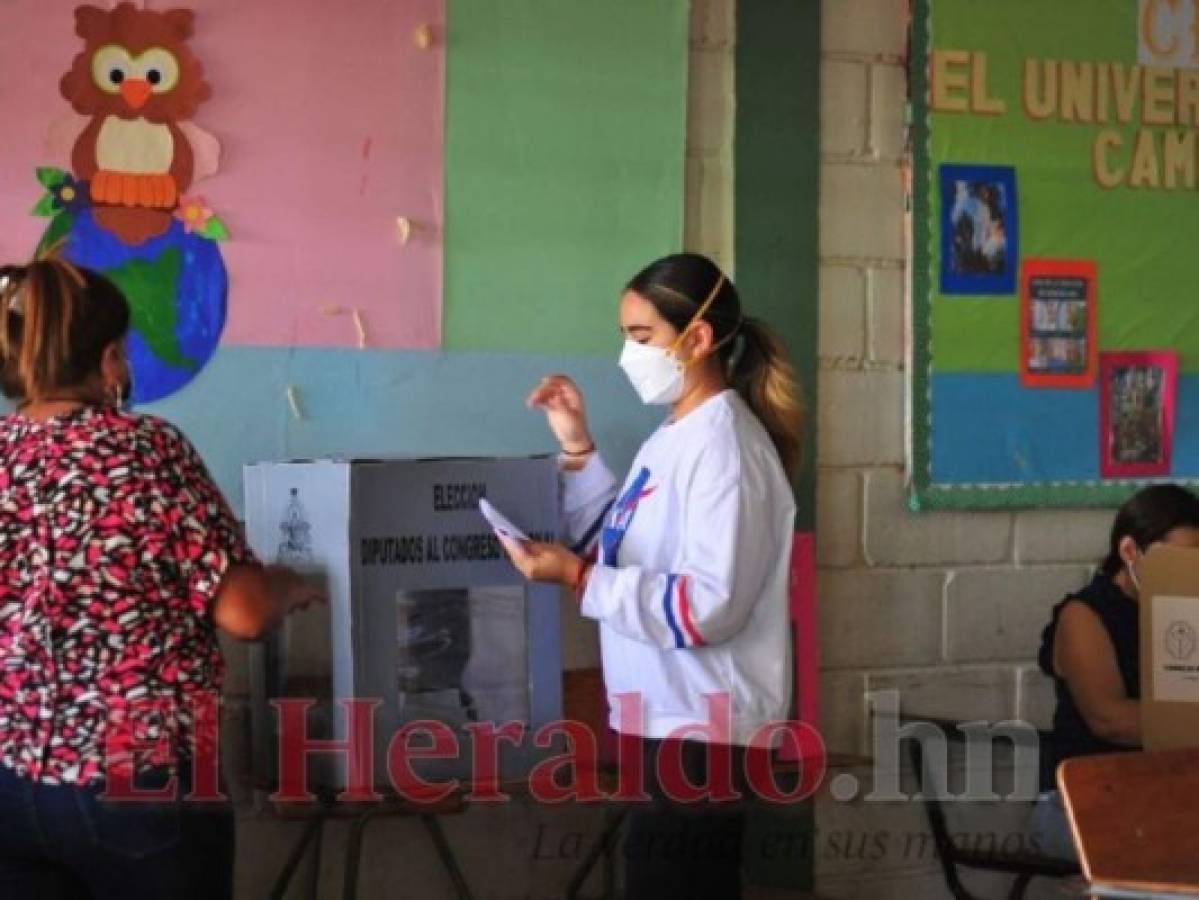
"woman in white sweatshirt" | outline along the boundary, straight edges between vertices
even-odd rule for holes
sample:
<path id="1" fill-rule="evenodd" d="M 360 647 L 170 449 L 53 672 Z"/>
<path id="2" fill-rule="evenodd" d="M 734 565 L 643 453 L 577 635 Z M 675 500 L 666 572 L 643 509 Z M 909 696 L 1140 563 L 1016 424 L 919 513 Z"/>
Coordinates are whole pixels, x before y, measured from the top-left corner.
<path id="1" fill-rule="evenodd" d="M 795 507 L 789 478 L 798 458 L 800 418 L 795 379 L 777 339 L 763 324 L 745 315 L 735 287 L 713 262 L 700 255 L 682 254 L 655 261 L 630 281 L 620 301 L 619 322 L 626 340 L 620 363 L 643 402 L 670 407 L 665 422 L 642 446 L 621 489 L 595 451 L 580 390 L 565 375 L 545 378 L 528 400 L 544 411 L 562 449 L 566 533 L 572 546 L 504 541 L 513 562 L 527 578 L 573 586 L 581 614 L 599 621 L 604 673 L 614 729 L 642 742 L 646 787 L 656 802 L 635 808 L 626 842 L 626 897 L 739 898 L 742 813 L 736 805 L 680 804 L 666 773 L 680 769 L 691 784 L 718 783 L 717 766 L 739 768 L 748 745 L 772 746 L 777 735 L 768 726 L 788 719 L 792 671 L 787 598 Z"/>

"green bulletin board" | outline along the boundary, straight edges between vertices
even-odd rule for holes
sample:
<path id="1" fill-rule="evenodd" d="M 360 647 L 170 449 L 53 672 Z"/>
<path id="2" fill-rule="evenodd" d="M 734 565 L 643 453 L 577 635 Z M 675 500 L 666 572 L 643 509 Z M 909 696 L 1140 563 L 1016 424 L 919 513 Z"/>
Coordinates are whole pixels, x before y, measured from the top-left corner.
<path id="1" fill-rule="evenodd" d="M 914 5 L 911 71 L 913 108 L 913 505 L 919 508 L 1115 505 L 1141 484 L 1153 480 L 1193 481 L 1199 477 L 1199 305 L 1192 296 L 1199 287 L 1199 197 L 1195 192 L 1199 178 L 1199 53 L 1196 0 L 1080 0 L 980 2 L 973 0 L 917 0 Z"/>

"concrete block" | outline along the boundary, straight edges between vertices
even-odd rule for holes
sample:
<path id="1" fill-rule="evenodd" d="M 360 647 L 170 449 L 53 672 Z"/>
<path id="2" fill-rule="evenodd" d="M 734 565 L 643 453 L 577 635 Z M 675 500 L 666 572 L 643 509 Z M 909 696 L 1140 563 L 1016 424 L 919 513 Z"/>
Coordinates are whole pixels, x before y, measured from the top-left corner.
<path id="1" fill-rule="evenodd" d="M 820 464 L 835 466 L 870 465 L 901 465 L 904 455 L 904 385 L 901 372 L 885 372 L 825 371 L 821 373 L 818 403 L 818 460 Z"/>
<path id="2" fill-rule="evenodd" d="M 888 570 L 847 570 L 822 572 L 819 589 L 819 614 L 822 666 L 835 669 L 933 664 L 940 659 L 941 628 L 940 615 L 945 575 L 934 571 Z"/>
<path id="3" fill-rule="evenodd" d="M 1114 514 L 1111 510 L 1092 510 L 1052 511 L 1023 511 L 1016 516 L 1016 558 L 1020 563 L 1075 562 L 1097 565 L 1107 551 Z"/>
<path id="4" fill-rule="evenodd" d="M 858 164 L 827 162 L 821 166 L 820 199 L 820 252 L 823 257 L 878 259 L 901 261 L 903 257 L 903 185 L 899 165 L 894 163 Z"/>
<path id="5" fill-rule="evenodd" d="M 822 34 L 821 46 L 824 53 L 836 52 L 861 54 L 872 56 L 900 56 L 905 52 L 907 33 L 907 4 L 902 0 L 823 0 L 821 12 Z"/>
<path id="6" fill-rule="evenodd" d="M 822 359 L 833 359 L 843 361 L 860 361 L 864 358 L 866 339 L 866 277 L 862 270 L 846 266 L 821 266 L 819 276 L 819 354 Z"/>
<path id="7" fill-rule="evenodd" d="M 905 150 L 905 130 L 907 99 L 907 72 L 903 66 L 896 64 L 875 64 L 870 66 L 870 103 L 868 148 L 873 156 L 887 160 L 898 160 L 902 158 Z"/>
<path id="8" fill-rule="evenodd" d="M 867 711 L 865 698 L 866 676 L 862 672 L 825 671 L 820 674 L 820 729 L 827 751 L 836 754 L 863 755 L 868 752 Z"/>
<path id="9" fill-rule="evenodd" d="M 861 156 L 866 154 L 868 114 L 868 66 L 864 63 L 848 61 L 826 61 L 821 64 L 820 85 L 821 98 L 820 115 L 820 152 L 827 156 Z"/>
<path id="10" fill-rule="evenodd" d="M 983 720 L 994 722 L 1012 718 L 1015 712 L 1015 686 L 1012 667 L 1000 667 L 972 669 L 949 669 L 944 667 L 911 672 L 878 672 L 867 675 L 867 688 L 870 693 L 886 690 L 900 691 L 900 711 L 905 715 L 917 715 L 962 721 Z"/>
<path id="11" fill-rule="evenodd" d="M 929 854 L 919 836 L 927 830 L 922 805 L 911 802 L 878 802 L 865 800 L 862 796 L 848 802 L 839 801 L 823 790 L 816 800 L 815 872 L 819 896 L 874 897 L 873 893 L 837 893 L 835 889 L 848 883 L 860 884 L 884 881 L 901 873 L 912 874 L 911 870 L 932 871 L 936 865 L 935 858 Z M 868 775 L 861 786 L 863 795 L 871 789 Z M 857 773 L 846 777 L 858 778 Z"/>
<path id="12" fill-rule="evenodd" d="M 1083 587 L 1087 583 L 1088 571 L 1081 567 L 1036 567 L 1023 569 L 971 570 L 954 572 L 949 581 L 946 603 L 946 659 L 959 662 L 1034 659 L 1039 648 L 1041 632 L 1049 620 L 1051 607 L 1066 595 Z"/>
<path id="13" fill-rule="evenodd" d="M 960 565 L 1006 562 L 1010 557 L 1012 517 L 1010 513 L 911 513 L 907 503 L 907 492 L 901 472 L 889 469 L 880 469 L 866 473 L 866 532 L 865 553 L 868 564 L 880 566 Z"/>
<path id="14" fill-rule="evenodd" d="M 872 363 L 889 366 L 902 366 L 905 362 L 907 335 L 905 300 L 905 271 L 895 268 L 875 268 L 868 271 L 868 358 Z"/>
<path id="15" fill-rule="evenodd" d="M 857 471 L 821 468 L 818 473 L 816 497 L 817 507 L 817 561 L 821 567 L 844 567 L 853 565 L 860 560 L 862 539 L 862 505 L 861 476 Z"/>

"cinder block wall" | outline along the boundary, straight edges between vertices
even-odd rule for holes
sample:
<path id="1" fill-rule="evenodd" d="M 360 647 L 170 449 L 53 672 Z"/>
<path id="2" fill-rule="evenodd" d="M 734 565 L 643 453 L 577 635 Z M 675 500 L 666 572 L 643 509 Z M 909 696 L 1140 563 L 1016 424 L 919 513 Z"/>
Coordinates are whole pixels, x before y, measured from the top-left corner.
<path id="1" fill-rule="evenodd" d="M 909 513 L 905 492 L 904 389 L 906 346 L 902 155 L 904 150 L 906 9 L 904 0 L 824 0 L 822 36 L 820 350 L 818 524 L 824 719 L 830 745 L 842 751 L 867 750 L 863 694 L 870 689 L 900 687 L 909 706 L 934 715 L 1027 718 L 1043 723 L 1052 702 L 1032 660 L 1052 603 L 1082 584 L 1104 549 L 1111 512 Z"/>
<path id="2" fill-rule="evenodd" d="M 905 483 L 906 276 L 903 247 L 906 8 L 905 0 L 823 0 L 821 138 L 818 543 L 823 729 L 831 750 L 864 754 L 870 751 L 866 694 L 876 689 L 899 689 L 905 709 L 958 720 L 1024 718 L 1045 727 L 1053 708 L 1051 687 L 1035 668 L 1035 650 L 1052 604 L 1082 584 L 1104 550 L 1111 512 L 1062 512 L 912 514 L 907 509 Z M 931 853 L 906 854 L 901 838 L 925 827 L 917 804 L 838 803 L 826 794 L 818 801 L 817 884 L 821 896 L 886 898 L 947 896 Z M 1027 807 L 967 816 L 958 824 L 974 833 L 1021 828 Z M 1004 878 L 979 881 L 980 896 L 1005 896 Z M 1037 895 L 1053 886 L 1035 882 Z"/>

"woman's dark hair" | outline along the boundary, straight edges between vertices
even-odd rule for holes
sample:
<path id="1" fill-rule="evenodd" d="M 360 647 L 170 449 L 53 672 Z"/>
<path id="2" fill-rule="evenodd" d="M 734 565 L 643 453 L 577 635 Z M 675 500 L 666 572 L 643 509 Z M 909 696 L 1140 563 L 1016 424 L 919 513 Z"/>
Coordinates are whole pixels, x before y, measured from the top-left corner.
<path id="1" fill-rule="evenodd" d="M 737 289 L 716 264 L 704 256 L 688 253 L 668 256 L 653 262 L 630 280 L 626 287 L 651 303 L 660 315 L 680 332 L 685 329 L 708 298 L 714 297 L 702 317 L 712 328 L 719 358 L 724 366 L 729 384 L 739 393 L 767 430 L 788 474 L 793 474 L 799 462 L 802 413 L 796 376 L 781 343 L 771 329 L 759 320 L 744 315 Z"/>
<path id="2" fill-rule="evenodd" d="M 1119 546 L 1124 537 L 1131 537 L 1142 552 L 1152 544 L 1162 540 L 1173 530 L 1180 527 L 1199 528 L 1199 499 L 1190 491 L 1178 485 L 1164 484 L 1145 488 L 1137 493 L 1119 508 L 1111 530 L 1109 551 L 1100 568 L 1103 574 L 1112 577 L 1125 566 L 1119 552 Z"/>
<path id="3" fill-rule="evenodd" d="M 25 266 L 0 266 L 0 315 L 4 316 L 0 335 L 0 390 L 11 399 L 30 400 L 81 387 L 98 373 L 105 348 L 127 336 L 130 322 L 130 309 L 122 292 L 103 276 L 55 257 L 40 259 Z"/>

